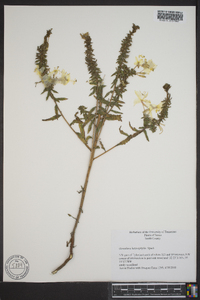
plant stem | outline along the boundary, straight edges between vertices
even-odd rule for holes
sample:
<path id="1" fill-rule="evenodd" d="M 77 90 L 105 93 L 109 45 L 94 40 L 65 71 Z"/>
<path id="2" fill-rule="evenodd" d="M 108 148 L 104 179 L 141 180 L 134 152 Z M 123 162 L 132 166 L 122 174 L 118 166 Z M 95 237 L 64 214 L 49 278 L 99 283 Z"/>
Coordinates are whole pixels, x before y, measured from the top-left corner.
<path id="1" fill-rule="evenodd" d="M 123 145 L 123 141 L 127 140 L 127 138 L 123 140 L 107 150 L 99 155 L 95 157 L 94 156 L 94 160 L 98 158 L 112 150 L 116 147 L 120 145 Z M 132 135 L 127 136 L 129 137 L 129 141 L 133 138 L 140 134 L 140 133 L 144 132 L 145 128 L 137 132 Z"/>
<path id="2" fill-rule="evenodd" d="M 65 261 L 51 273 L 54 274 L 55 274 L 65 266 L 73 257 L 73 251 L 75 243 L 75 235 L 76 231 L 80 218 L 81 214 L 83 211 L 83 206 L 85 198 L 87 188 L 90 174 L 94 159 L 95 152 L 98 140 L 97 134 L 96 133 L 96 129 L 94 129 L 95 131 L 93 142 L 93 145 L 91 151 L 89 163 L 88 168 L 86 175 L 84 186 L 82 189 L 82 194 L 79 208 L 74 226 L 72 231 L 71 233 L 71 237 L 69 241 L 68 243 L 67 241 L 67 246 L 69 246 L 70 244 L 69 255 Z"/>
<path id="3" fill-rule="evenodd" d="M 82 142 L 83 142 L 79 137 L 76 132 L 72 127 L 65 117 L 58 105 L 56 100 L 53 94 L 51 92 L 50 95 L 54 102 L 57 107 L 58 110 L 60 114 L 64 120 L 71 129 L 81 141 Z M 85 143 L 84 144 L 91 152 L 91 148 Z"/>

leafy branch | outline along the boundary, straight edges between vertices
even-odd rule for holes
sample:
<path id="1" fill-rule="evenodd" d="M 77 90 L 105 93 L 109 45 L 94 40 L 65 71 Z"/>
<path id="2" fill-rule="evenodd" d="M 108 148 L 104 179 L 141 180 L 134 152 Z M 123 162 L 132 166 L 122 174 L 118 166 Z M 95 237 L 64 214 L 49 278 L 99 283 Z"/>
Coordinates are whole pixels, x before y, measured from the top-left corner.
<path id="1" fill-rule="evenodd" d="M 74 252 L 75 238 L 77 227 L 80 221 L 91 171 L 94 161 L 101 156 L 106 154 L 118 146 L 125 145 L 143 132 L 147 141 L 149 141 L 148 130 L 154 133 L 159 128 L 163 131 L 162 127 L 164 122 L 168 116 L 168 111 L 171 105 L 171 96 L 169 93 L 170 85 L 166 83 L 163 87 L 166 93 L 166 98 L 157 105 L 153 104 L 147 99 L 148 93 L 135 91 L 136 97 L 134 104 L 140 103 L 143 110 L 141 120 L 142 118 L 143 125 L 137 129 L 129 121 L 129 126 L 132 132 L 128 133 L 124 132 L 121 125 L 118 132 L 125 137 L 110 148 L 106 150 L 101 138 L 102 129 L 107 121 L 115 121 L 122 122 L 122 117 L 123 113 L 121 110 L 124 104 L 123 96 L 127 89 L 128 81 L 129 77 L 139 76 L 144 78 L 155 70 L 156 66 L 152 60 L 147 60 L 142 54 L 137 57 L 133 67 L 128 67 L 128 59 L 132 43 L 132 39 L 139 27 L 133 24 L 132 28 L 122 41 L 118 57 L 116 63 L 116 69 L 112 76 L 113 80 L 109 91 L 104 96 L 104 89 L 106 86 L 102 77 L 101 72 L 94 54 L 94 50 L 92 44 L 92 40 L 88 32 L 80 35 L 84 41 L 85 51 L 85 62 L 87 66 L 89 75 L 89 83 L 91 87 L 89 96 L 93 98 L 94 104 L 89 108 L 83 105 L 79 106 L 71 122 L 68 121 L 60 109 L 59 103 L 68 99 L 64 97 L 55 97 L 58 92 L 54 89 L 56 84 L 61 84 L 66 85 L 71 81 L 74 85 L 77 80 L 71 80 L 70 74 L 63 70 L 61 72 L 58 67 L 51 71 L 47 62 L 47 53 L 49 45 L 49 38 L 52 33 L 52 29 L 48 30 L 44 38 L 43 44 L 37 48 L 36 59 L 35 63 L 36 65 L 35 71 L 40 78 L 38 83 L 42 83 L 44 87 L 42 94 L 47 93 L 46 100 L 53 99 L 55 115 L 42 121 L 52 121 L 57 120 L 61 117 L 79 139 L 90 151 L 90 157 L 85 179 L 84 184 L 78 192 L 81 196 L 80 203 L 76 218 L 70 214 L 67 214 L 75 220 L 75 221 L 67 247 L 69 247 L 69 253 L 65 261 L 51 273 L 55 274 L 60 270 L 73 258 Z M 101 149 L 102 153 L 95 156 L 97 149 Z"/>

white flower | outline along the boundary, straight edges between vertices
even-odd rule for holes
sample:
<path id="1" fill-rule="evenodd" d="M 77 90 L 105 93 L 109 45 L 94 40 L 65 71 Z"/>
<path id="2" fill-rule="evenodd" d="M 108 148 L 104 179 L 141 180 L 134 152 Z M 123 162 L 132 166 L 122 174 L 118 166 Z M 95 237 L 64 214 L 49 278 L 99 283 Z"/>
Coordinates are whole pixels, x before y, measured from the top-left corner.
<path id="1" fill-rule="evenodd" d="M 53 71 L 49 72 L 42 76 L 43 71 L 44 73 L 45 68 L 43 67 L 39 69 L 39 68 L 38 64 L 35 69 L 36 74 L 38 74 L 41 79 L 41 82 L 45 85 L 43 86 L 48 87 L 52 85 L 56 85 L 58 83 L 65 85 L 69 82 L 73 82 L 73 84 L 77 81 L 75 80 L 71 80 L 70 78 L 70 74 L 68 73 L 64 70 L 60 71 L 58 66 L 56 69 L 55 67 Z M 62 76 L 57 76 L 60 75 Z"/>

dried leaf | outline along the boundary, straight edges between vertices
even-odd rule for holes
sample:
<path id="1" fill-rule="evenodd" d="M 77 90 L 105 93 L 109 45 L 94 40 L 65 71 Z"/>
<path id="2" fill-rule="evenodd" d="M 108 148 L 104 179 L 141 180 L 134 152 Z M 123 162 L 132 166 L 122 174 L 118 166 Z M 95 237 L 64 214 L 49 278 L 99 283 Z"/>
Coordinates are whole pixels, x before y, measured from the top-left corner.
<path id="1" fill-rule="evenodd" d="M 68 98 L 55 98 L 55 101 L 60 102 L 61 101 L 68 100 Z"/>
<path id="2" fill-rule="evenodd" d="M 84 140 L 85 138 L 85 132 L 82 124 L 80 123 L 79 122 L 79 127 L 81 136 Z"/>
<path id="3" fill-rule="evenodd" d="M 123 113 L 118 111 L 112 110 L 110 111 L 113 112 L 117 114 L 123 114 Z"/>
<path id="4" fill-rule="evenodd" d="M 88 132 L 87 130 L 88 134 L 91 130 L 92 128 L 93 123 L 94 125 L 95 117 L 90 123 L 88 127 Z"/>
<path id="5" fill-rule="evenodd" d="M 122 121 L 121 116 L 122 115 L 115 115 L 109 114 L 107 115 L 106 115 L 105 119 L 108 120 L 115 120 Z"/>
<path id="6" fill-rule="evenodd" d="M 117 146 L 122 145 L 124 145 L 130 141 L 132 137 L 130 134 L 129 136 L 118 144 L 117 145 Z"/>
<path id="7" fill-rule="evenodd" d="M 106 150 L 101 140 L 99 141 L 100 143 L 101 147 L 105 152 Z"/>
<path id="8" fill-rule="evenodd" d="M 119 129 L 119 130 L 121 134 L 126 135 L 124 136 L 128 136 L 130 135 L 126 133 L 122 130 L 121 129 L 121 125 Z"/>
<path id="9" fill-rule="evenodd" d="M 47 101 L 51 93 L 48 89 L 47 97 L 46 95 L 46 99 Z"/>
<path id="10" fill-rule="evenodd" d="M 148 131 L 144 130 L 145 138 L 146 136 L 147 141 L 149 141 L 148 134 L 147 136 L 147 132 Z"/>
<path id="11" fill-rule="evenodd" d="M 44 88 L 43 92 L 41 94 L 45 93 L 45 92 L 49 90 L 46 88 Z"/>
<path id="12" fill-rule="evenodd" d="M 59 115 L 56 115 L 50 118 L 46 119 L 42 119 L 42 121 L 51 121 L 58 120 L 58 118 L 62 115 L 57 114 Z"/>
<path id="13" fill-rule="evenodd" d="M 132 127 L 130 121 L 129 123 L 129 127 L 134 131 L 138 132 L 138 130 L 134 127 Z"/>
<path id="14" fill-rule="evenodd" d="M 91 136 L 87 136 L 86 138 L 86 142 L 88 142 L 88 140 L 92 138 Z"/>

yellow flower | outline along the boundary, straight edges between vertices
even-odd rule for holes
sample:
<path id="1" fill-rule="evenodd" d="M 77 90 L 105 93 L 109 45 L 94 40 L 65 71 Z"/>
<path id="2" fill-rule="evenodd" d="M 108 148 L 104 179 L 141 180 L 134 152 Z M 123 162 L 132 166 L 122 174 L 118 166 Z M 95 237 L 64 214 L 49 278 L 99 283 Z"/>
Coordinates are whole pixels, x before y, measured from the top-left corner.
<path id="1" fill-rule="evenodd" d="M 157 65 L 156 66 L 152 60 L 146 61 L 146 59 L 142 66 L 143 67 L 143 71 L 142 72 L 146 74 L 148 74 L 152 71 L 154 71 Z"/>
<path id="2" fill-rule="evenodd" d="M 41 78 L 42 78 L 42 73 L 44 72 L 45 68 L 46 67 L 43 67 L 39 69 L 39 65 L 36 65 L 36 67 L 34 71 L 34 73 L 35 71 L 37 75 Z"/>
<path id="3" fill-rule="evenodd" d="M 39 69 L 39 68 L 38 64 L 35 69 L 36 74 L 41 78 L 41 82 L 43 83 L 45 87 L 48 87 L 52 85 L 56 85 L 58 83 L 65 85 L 69 82 L 72 81 L 74 85 L 76 81 L 77 80 L 71 80 L 70 78 L 70 74 L 68 73 L 64 70 L 60 71 L 58 66 L 56 69 L 55 67 L 53 71 L 49 72 L 42 76 L 42 72 L 43 73 L 45 68 L 43 67 Z M 61 76 L 60 77 L 57 75 L 61 74 Z"/>
<path id="4" fill-rule="evenodd" d="M 152 116 L 153 111 L 155 111 L 157 113 L 161 111 L 162 107 L 162 101 L 160 104 L 156 105 L 150 103 L 148 106 L 148 108 L 144 110 L 144 114 L 148 114 L 150 118 L 153 118 L 153 114 Z"/>
<path id="5" fill-rule="evenodd" d="M 135 63 L 134 64 L 138 67 L 143 66 L 141 65 L 145 62 L 144 61 L 145 56 L 140 55 L 137 57 L 135 57 Z"/>
<path id="6" fill-rule="evenodd" d="M 137 97 L 134 101 L 134 105 L 138 104 L 136 103 L 141 103 L 147 107 L 151 104 L 151 102 L 145 98 L 149 95 L 148 94 L 147 92 L 142 93 L 139 91 L 135 91 L 135 93 Z"/>

